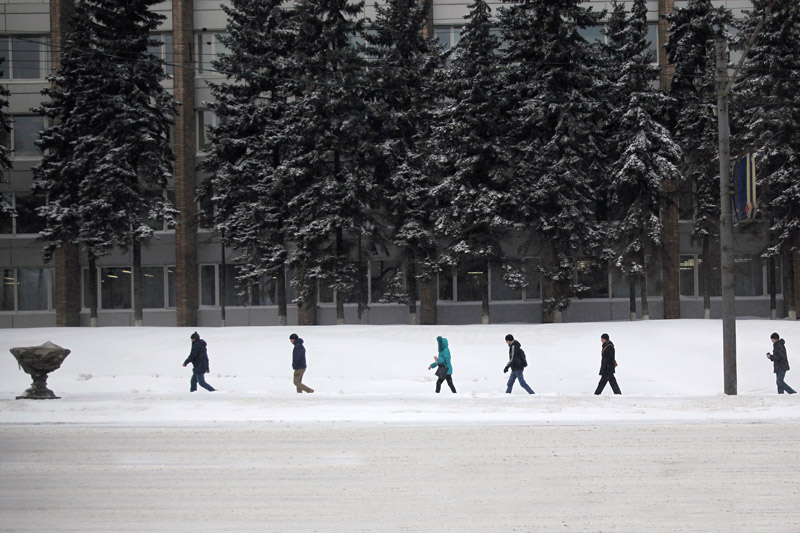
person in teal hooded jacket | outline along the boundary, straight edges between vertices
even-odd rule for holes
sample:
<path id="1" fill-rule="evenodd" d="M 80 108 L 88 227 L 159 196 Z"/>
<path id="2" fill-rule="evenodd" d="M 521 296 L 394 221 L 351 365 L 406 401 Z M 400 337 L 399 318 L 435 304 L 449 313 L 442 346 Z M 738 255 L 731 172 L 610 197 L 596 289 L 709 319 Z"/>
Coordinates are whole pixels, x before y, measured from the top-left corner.
<path id="1" fill-rule="evenodd" d="M 438 378 L 435 392 L 440 393 L 442 383 L 446 380 L 452 393 L 457 393 L 452 380 L 452 372 L 451 355 L 448 346 L 448 342 L 446 338 L 439 336 L 437 338 L 438 350 L 438 354 L 435 362 L 430 365 L 428 369 L 431 369 L 438 366 L 443 367 L 444 372 L 437 371 Z"/>

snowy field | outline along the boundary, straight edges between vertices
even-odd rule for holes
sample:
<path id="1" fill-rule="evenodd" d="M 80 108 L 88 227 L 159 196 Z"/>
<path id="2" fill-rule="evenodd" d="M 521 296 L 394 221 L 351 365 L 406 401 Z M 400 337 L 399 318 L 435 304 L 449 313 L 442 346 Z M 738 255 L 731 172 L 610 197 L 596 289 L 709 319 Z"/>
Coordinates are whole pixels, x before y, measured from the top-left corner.
<path id="1" fill-rule="evenodd" d="M 800 388 L 800 322 L 751 320 L 738 321 L 738 396 L 723 396 L 721 321 L 684 320 L 543 325 L 254 327 L 198 329 L 209 345 L 211 372 L 206 379 L 220 391 L 188 393 L 190 370 L 181 366 L 190 349 L 189 328 L 18 329 L 0 331 L 0 404 L 0 532 L 205 531 L 671 531 L 800 531 L 800 395 L 777 396 L 771 362 L 765 356 L 773 330 L 785 338 L 790 362 L 798 368 L 786 374 L 789 385 Z M 51 374 L 47 385 L 62 399 L 47 401 L 14 400 L 31 384 L 8 350 L 15 346 L 37 345 L 48 340 L 73 350 L 60 369 Z M 537 394 L 530 397 L 516 385 L 512 395 L 505 395 L 506 333 L 512 333 L 522 344 L 530 361 L 524 375 Z M 600 334 L 607 332 L 616 346 L 621 396 L 593 396 L 600 362 Z M 436 335 L 449 338 L 457 394 L 433 394 L 435 375 L 427 367 L 436 353 Z M 309 368 L 303 380 L 317 392 L 299 395 L 293 390 L 289 336 L 294 331 L 304 338 Z"/>

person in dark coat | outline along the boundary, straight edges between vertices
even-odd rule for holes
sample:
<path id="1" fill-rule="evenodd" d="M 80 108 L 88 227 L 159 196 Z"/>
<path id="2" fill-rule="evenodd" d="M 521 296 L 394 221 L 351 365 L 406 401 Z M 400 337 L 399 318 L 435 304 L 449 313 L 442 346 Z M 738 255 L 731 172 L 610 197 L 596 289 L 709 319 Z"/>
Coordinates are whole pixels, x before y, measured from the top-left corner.
<path id="1" fill-rule="evenodd" d="M 432 364 L 428 368 L 429 370 L 435 367 L 438 367 L 436 374 L 438 378 L 436 384 L 435 392 L 440 393 L 442 383 L 446 380 L 449 387 L 452 393 L 457 393 L 452 380 L 452 374 L 453 370 L 451 360 L 451 356 L 448 345 L 448 340 L 438 335 L 437 340 L 438 354 Z"/>
<path id="2" fill-rule="evenodd" d="M 599 396 L 605 387 L 606 383 L 610 383 L 612 390 L 614 394 L 622 394 L 615 377 L 615 368 L 617 365 L 615 359 L 615 348 L 613 343 L 611 342 L 608 334 L 604 333 L 601 336 L 601 366 L 599 374 L 601 378 L 594 394 Z"/>
<path id="3" fill-rule="evenodd" d="M 780 338 L 779 333 L 773 332 L 770 337 L 773 344 L 773 354 L 767 352 L 766 357 L 773 361 L 774 372 L 776 375 L 776 381 L 778 394 L 782 394 L 786 392 L 793 395 L 796 391 L 784 382 L 786 372 L 790 369 L 784 340 Z"/>
<path id="4" fill-rule="evenodd" d="M 209 391 L 215 391 L 215 389 L 205 381 L 205 374 L 210 373 L 210 367 L 207 352 L 207 343 L 201 339 L 196 331 L 190 335 L 192 343 L 191 352 L 183 364 L 185 368 L 190 362 L 193 366 L 193 374 L 190 383 L 190 392 L 196 392 L 198 383 L 202 387 Z"/>
<path id="5" fill-rule="evenodd" d="M 289 338 L 294 347 L 293 350 L 293 358 L 292 367 L 294 371 L 293 382 L 296 388 L 297 393 L 312 393 L 315 391 L 302 383 L 302 379 L 307 367 L 305 354 L 306 354 L 305 348 L 303 343 L 303 339 L 299 338 L 297 334 L 293 333 Z"/>
<path id="6" fill-rule="evenodd" d="M 506 393 L 510 395 L 515 381 L 519 380 L 520 386 L 530 394 L 535 394 L 529 385 L 525 381 L 523 373 L 524 368 L 528 365 L 521 349 L 521 345 L 518 340 L 514 339 L 513 335 L 509 334 L 505 337 L 506 344 L 509 346 L 509 361 L 504 370 L 504 374 L 511 370 L 511 374 L 508 380 Z"/>

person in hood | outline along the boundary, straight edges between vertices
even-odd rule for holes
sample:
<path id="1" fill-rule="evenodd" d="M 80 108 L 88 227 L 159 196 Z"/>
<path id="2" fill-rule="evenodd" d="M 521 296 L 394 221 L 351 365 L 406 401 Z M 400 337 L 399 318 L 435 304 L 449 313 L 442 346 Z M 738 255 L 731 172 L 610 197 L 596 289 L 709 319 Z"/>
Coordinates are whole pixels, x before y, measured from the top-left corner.
<path id="1" fill-rule="evenodd" d="M 784 339 L 781 339 L 778 333 L 774 332 L 770 337 L 773 344 L 773 354 L 767 352 L 766 357 L 773 361 L 774 372 L 776 375 L 776 381 L 778 394 L 782 394 L 786 392 L 793 395 L 796 391 L 784 382 L 786 372 L 790 369 Z"/>
<path id="2" fill-rule="evenodd" d="M 527 363 L 526 357 L 519 341 L 514 339 L 513 335 L 509 334 L 505 338 L 506 343 L 509 347 L 509 361 L 504 370 L 504 374 L 511 370 L 511 374 L 508 380 L 507 385 L 506 393 L 510 394 L 512 390 L 514 383 L 518 380 L 521 387 L 530 394 L 536 394 L 526 382 L 523 373 Z"/>
<path id="3" fill-rule="evenodd" d="M 452 393 L 457 393 L 452 380 L 452 372 L 451 355 L 448 346 L 448 342 L 445 337 L 437 336 L 438 354 L 434 362 L 429 366 L 429 370 L 435 367 L 439 367 L 436 373 L 438 377 L 435 392 L 440 393 L 442 383 L 446 380 L 449 387 Z"/>
<path id="4" fill-rule="evenodd" d="M 183 364 L 185 368 L 190 362 L 193 366 L 193 374 L 190 383 L 190 392 L 196 392 L 198 383 L 202 387 L 211 392 L 216 390 L 205 381 L 205 374 L 210 373 L 210 367 L 207 352 L 207 343 L 200 338 L 199 334 L 195 331 L 190 337 L 192 343 L 191 352 Z"/>
<path id="5" fill-rule="evenodd" d="M 299 338 L 297 334 L 293 333 L 289 338 L 294 347 L 293 350 L 293 358 L 292 367 L 294 371 L 293 382 L 296 388 L 297 393 L 312 393 L 315 391 L 302 383 L 303 376 L 307 368 L 305 355 L 306 353 L 302 338 Z"/>
<path id="6" fill-rule="evenodd" d="M 606 383 L 610 383 L 613 393 L 618 395 L 622 393 L 615 378 L 615 367 L 617 366 L 615 358 L 615 348 L 613 343 L 611 342 L 608 334 L 604 333 L 601 336 L 601 366 L 599 374 L 601 378 L 594 394 L 599 396 L 605 387 Z"/>

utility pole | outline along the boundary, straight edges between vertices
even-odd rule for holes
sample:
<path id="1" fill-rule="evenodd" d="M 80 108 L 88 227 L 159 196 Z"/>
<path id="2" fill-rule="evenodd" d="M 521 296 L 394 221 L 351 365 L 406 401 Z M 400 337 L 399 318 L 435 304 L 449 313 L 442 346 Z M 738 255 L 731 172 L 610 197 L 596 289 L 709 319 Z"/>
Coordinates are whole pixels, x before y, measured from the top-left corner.
<path id="1" fill-rule="evenodd" d="M 721 37 L 715 42 L 716 58 L 716 76 L 718 97 L 717 106 L 719 141 L 720 188 L 720 232 L 723 336 L 724 384 L 724 394 L 729 395 L 737 395 L 737 387 L 735 287 L 734 275 L 732 208 L 730 198 L 730 137 L 728 104 L 727 41 Z"/>

